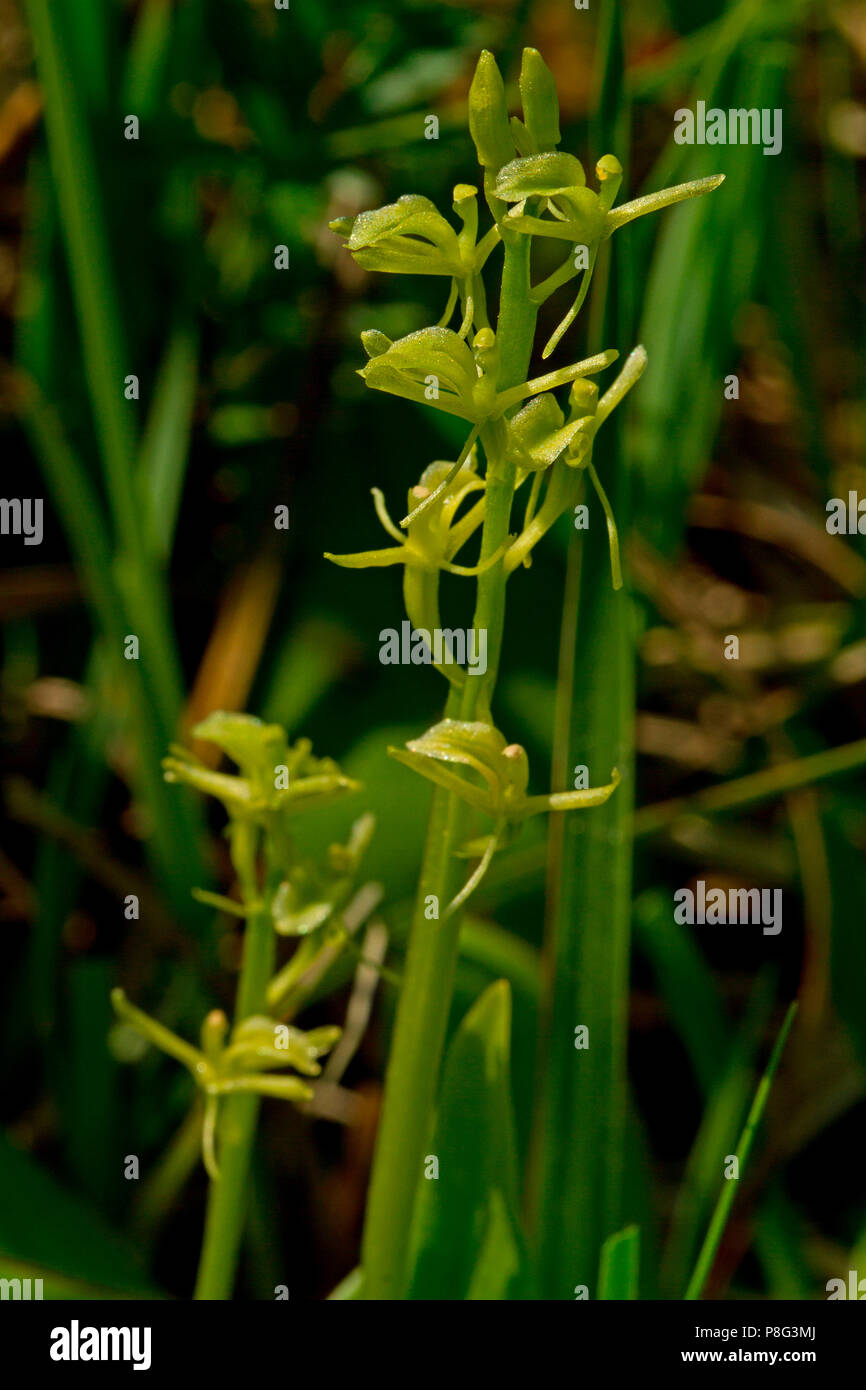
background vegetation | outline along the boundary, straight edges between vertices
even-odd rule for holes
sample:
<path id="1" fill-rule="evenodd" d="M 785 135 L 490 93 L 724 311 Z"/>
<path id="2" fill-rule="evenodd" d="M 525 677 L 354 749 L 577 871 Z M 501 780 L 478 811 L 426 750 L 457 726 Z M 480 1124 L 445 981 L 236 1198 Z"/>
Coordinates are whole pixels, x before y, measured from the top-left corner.
<path id="1" fill-rule="evenodd" d="M 498 710 L 546 789 L 557 722 L 602 743 L 636 687 L 637 796 L 632 889 L 610 897 L 611 939 L 622 952 L 632 929 L 630 987 L 609 1004 L 628 1013 L 630 1097 L 622 1105 L 625 1198 L 620 1220 L 641 1225 L 640 1297 L 681 1297 L 760 1071 L 789 999 L 801 1009 L 706 1290 L 709 1297 L 823 1298 L 826 1280 L 863 1266 L 866 1220 L 860 1144 L 864 1117 L 866 833 L 866 551 L 863 537 L 826 534 L 826 500 L 865 490 L 861 163 L 866 152 L 866 4 L 784 0 L 649 0 L 577 11 L 563 0 L 296 4 L 282 14 L 267 0 L 0 2 L 0 258 L 4 495 L 45 496 L 45 540 L 38 549 L 4 535 L 0 587 L 5 833 L 0 862 L 3 925 L 0 1273 L 40 1273 L 54 1295 L 190 1294 L 206 1194 L 185 1075 L 113 1026 L 108 993 L 116 983 L 187 1037 L 211 1004 L 229 1002 L 238 931 L 190 898 L 193 884 L 225 888 L 228 864 L 218 825 L 159 774 L 166 747 L 212 708 L 244 709 L 285 725 L 362 780 L 379 825 L 364 868 L 383 888 L 391 967 L 346 1072 L 305 1113 L 266 1104 L 239 1297 L 324 1297 L 355 1264 L 388 1035 L 429 796 L 423 784 L 384 753 L 436 719 L 442 688 L 425 668 L 380 666 L 378 632 L 401 621 L 399 580 L 390 569 L 350 577 L 321 557 L 380 545 L 368 489 L 379 484 L 397 509 L 423 466 L 460 443 L 446 417 L 364 394 L 358 332 L 373 325 L 395 338 L 439 316 L 422 280 L 364 275 L 327 230 L 327 220 L 419 191 L 447 208 L 452 184 L 475 174 L 464 103 L 478 49 L 491 48 L 512 83 L 523 44 L 538 46 L 557 77 L 564 143 L 589 165 L 611 148 L 626 165 L 623 197 L 714 172 L 727 175 L 719 193 L 637 225 L 619 239 L 605 335 L 623 351 L 642 341 L 651 361 L 604 465 L 632 495 L 622 524 L 635 616 L 614 664 L 596 660 L 597 634 L 578 622 L 574 701 L 556 697 L 561 617 L 596 582 L 595 627 L 605 633 L 608 577 L 603 531 L 592 531 L 582 575 L 566 565 L 567 523 L 512 583 Z M 490 982 L 508 977 L 513 995 L 510 1084 L 520 1167 L 528 1162 L 543 976 L 545 844 L 542 822 L 490 871 L 464 932 L 452 1022 L 455 1026 Z M 783 887 L 784 931 L 672 927 L 673 891 L 700 878 L 714 885 Z M 673 112 L 695 104 L 783 109 L 784 148 L 675 146 Z M 553 845 L 564 919 L 578 912 L 610 852 L 585 824 Z M 548 1177 L 547 1199 L 568 1227 L 608 1170 L 595 1133 L 574 1135 L 575 1168 Z M 577 1280 L 549 1222 L 541 1291 L 566 1298 Z M 467 1271 L 448 1261 L 419 1271 L 416 1293 L 455 1298 Z M 342 1021 L 348 1001 L 372 1003 L 350 969 L 342 994 L 307 1012 L 309 1026 Z M 311 845 L 342 838 L 361 801 L 311 819 Z M 558 958 L 587 993 L 612 962 Z M 546 1115 L 564 1152 L 579 1111 L 566 1105 Z M 122 660 L 126 633 L 137 633 L 148 660 Z M 723 659 L 726 634 L 740 634 L 740 661 Z M 125 1155 L 140 1156 L 141 1180 L 124 1180 Z M 141 380 L 141 401 L 123 399 L 128 373 Z M 583 1012 L 562 1021 L 561 1056 Z M 287 534 L 272 525 L 278 504 L 291 509 Z M 289 247 L 290 269 L 274 270 L 275 245 Z M 139 116 L 140 139 L 123 138 L 127 114 Z M 439 140 L 424 138 L 428 113 L 440 117 Z M 126 919 L 126 895 L 140 897 L 140 919 Z M 461 1211 L 442 1245 L 459 1247 Z"/>

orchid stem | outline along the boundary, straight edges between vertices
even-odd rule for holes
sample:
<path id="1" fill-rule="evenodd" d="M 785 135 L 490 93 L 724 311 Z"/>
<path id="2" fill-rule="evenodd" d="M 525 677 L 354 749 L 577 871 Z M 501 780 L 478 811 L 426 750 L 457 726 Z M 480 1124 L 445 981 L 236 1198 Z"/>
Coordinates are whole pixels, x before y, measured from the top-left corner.
<path id="1" fill-rule="evenodd" d="M 455 876 L 454 854 L 462 822 L 462 807 L 456 795 L 437 788 L 433 795 L 425 849 L 386 1076 L 384 1101 L 370 1186 L 362 1247 L 363 1297 L 367 1300 L 404 1300 L 407 1295 L 412 1219 L 428 1141 L 457 963 L 461 913 L 445 916 Z M 497 336 L 500 353 L 499 389 L 507 389 L 526 379 L 538 307 L 529 300 L 529 239 L 506 241 Z M 489 705 L 498 666 L 505 611 L 505 569 L 501 558 L 478 576 L 474 627 L 488 629 L 488 668 L 484 681 L 466 681 L 463 692 L 451 689 L 446 707 L 446 718 L 472 718 L 484 686 L 485 707 Z M 514 465 L 505 462 L 500 429 L 486 430 L 487 486 L 480 561 L 487 561 L 507 540 L 514 486 Z M 427 917 L 431 898 L 437 904 L 438 921 Z"/>
<path id="2" fill-rule="evenodd" d="M 204 1236 L 194 1296 L 195 1300 L 228 1300 L 232 1294 L 247 1211 L 250 1167 L 260 1105 L 259 1095 L 238 1093 L 220 1100 L 216 1147 L 220 1176 L 210 1180 Z M 243 957 L 236 1004 L 235 1025 L 252 1015 L 268 1013 L 267 992 L 275 961 L 275 930 L 270 912 L 264 906 L 249 917 L 244 936 Z M 256 882 L 252 848 L 243 875 L 249 886 Z"/>

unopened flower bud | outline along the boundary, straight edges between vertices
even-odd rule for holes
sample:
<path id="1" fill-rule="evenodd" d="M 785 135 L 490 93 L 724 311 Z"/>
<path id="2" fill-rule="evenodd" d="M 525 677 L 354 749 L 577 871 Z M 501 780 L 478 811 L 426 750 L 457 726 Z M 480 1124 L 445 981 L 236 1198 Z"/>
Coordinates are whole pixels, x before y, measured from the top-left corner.
<path id="1" fill-rule="evenodd" d="M 469 92 L 468 108 L 469 128 L 478 156 L 479 162 L 483 167 L 497 170 L 514 158 L 515 151 L 510 128 L 503 81 L 493 55 L 485 49 L 480 56 Z"/>
<path id="2" fill-rule="evenodd" d="M 554 77 L 537 50 L 533 48 L 524 48 L 520 77 L 520 89 L 525 124 L 540 152 L 555 148 L 560 139 L 559 116 L 559 105 Z"/>

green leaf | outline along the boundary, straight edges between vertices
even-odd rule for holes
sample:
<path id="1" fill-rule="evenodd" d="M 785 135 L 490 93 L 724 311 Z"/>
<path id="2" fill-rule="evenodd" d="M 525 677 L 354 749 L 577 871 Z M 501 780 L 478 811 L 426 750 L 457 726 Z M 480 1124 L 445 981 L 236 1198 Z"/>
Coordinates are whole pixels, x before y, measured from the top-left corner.
<path id="1" fill-rule="evenodd" d="M 196 329 L 185 322 L 180 322 L 173 328 L 157 375 L 153 398 L 139 452 L 138 472 L 142 481 L 142 493 L 147 500 L 151 542 L 162 559 L 167 560 L 171 551 L 189 455 L 189 446 L 198 377 L 198 344 Z"/>
<path id="2" fill-rule="evenodd" d="M 496 1188 L 487 1195 L 487 1216 L 483 1241 L 466 1296 L 466 1301 L 501 1301 L 513 1296 L 510 1291 L 514 1287 L 520 1287 L 522 1254 L 519 1241 L 515 1237 L 514 1226 L 501 1192 Z"/>
<path id="3" fill-rule="evenodd" d="M 599 1269 L 598 1298 L 602 1300 L 634 1300 L 638 1298 L 640 1243 L 640 1228 L 636 1225 L 632 1225 L 606 1239 L 602 1245 Z"/>
<path id="4" fill-rule="evenodd" d="M 526 1296 L 524 1245 L 518 1217 L 515 1139 L 509 1073 L 511 998 L 508 982 L 500 980 L 489 987 L 466 1015 L 453 1039 L 446 1058 L 436 1127 L 429 1153 L 438 1159 L 438 1178 L 422 1180 L 414 1227 L 415 1262 L 410 1297 L 414 1299 L 511 1299 Z"/>

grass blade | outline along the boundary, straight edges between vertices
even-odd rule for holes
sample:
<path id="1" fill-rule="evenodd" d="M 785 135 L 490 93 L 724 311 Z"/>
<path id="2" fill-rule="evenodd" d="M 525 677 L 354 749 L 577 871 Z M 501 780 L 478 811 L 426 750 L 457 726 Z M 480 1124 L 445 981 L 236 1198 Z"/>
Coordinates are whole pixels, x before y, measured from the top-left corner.
<path id="1" fill-rule="evenodd" d="M 722 1188 L 691 1278 L 684 1296 L 687 1301 L 700 1299 L 710 1273 L 735 1198 L 736 1188 L 733 1181 L 727 1180 Z M 738 1165 L 740 1171 L 747 1159 L 769 1095 L 770 1088 L 797 1010 L 797 1004 L 795 1000 L 788 1008 L 766 1068 L 757 1089 L 736 1150 Z"/>
<path id="2" fill-rule="evenodd" d="M 539 1065 L 540 1093 L 531 1174 L 539 1284 L 542 1298 L 570 1298 L 576 1282 L 590 1287 L 597 1274 L 601 1243 L 621 1225 L 627 1103 L 626 1053 L 632 852 L 634 665 L 631 600 L 627 588 L 612 592 L 605 517 L 592 499 L 591 524 L 579 547 L 572 532 L 563 609 L 554 744 L 553 787 L 571 785 L 569 770 L 575 763 L 589 766 L 591 782 L 618 768 L 623 778 L 613 798 L 588 813 L 553 819 L 549 830 L 548 913 L 542 982 Z M 622 39 L 618 14 L 612 6 L 602 40 L 601 67 L 605 81 L 600 105 L 612 125 L 596 141 L 625 150 L 625 108 L 621 105 Z M 627 535 L 629 483 L 617 445 L 619 420 L 614 416 L 598 439 L 598 456 L 620 527 Z M 616 332 L 618 302 L 604 292 L 609 263 L 599 264 L 592 306 L 605 305 L 606 327 Z M 589 350 L 599 345 L 604 324 L 591 311 Z M 575 1026 L 589 1028 L 589 1048 L 575 1048 Z M 623 258 L 623 241 L 616 249 L 617 267 Z"/>
<path id="3" fill-rule="evenodd" d="M 142 440 L 138 465 L 143 495 L 147 497 L 151 546 L 164 562 L 171 552 L 185 474 L 197 384 L 197 334 L 189 324 L 179 323 L 173 328 L 157 378 L 150 410 Z"/>

